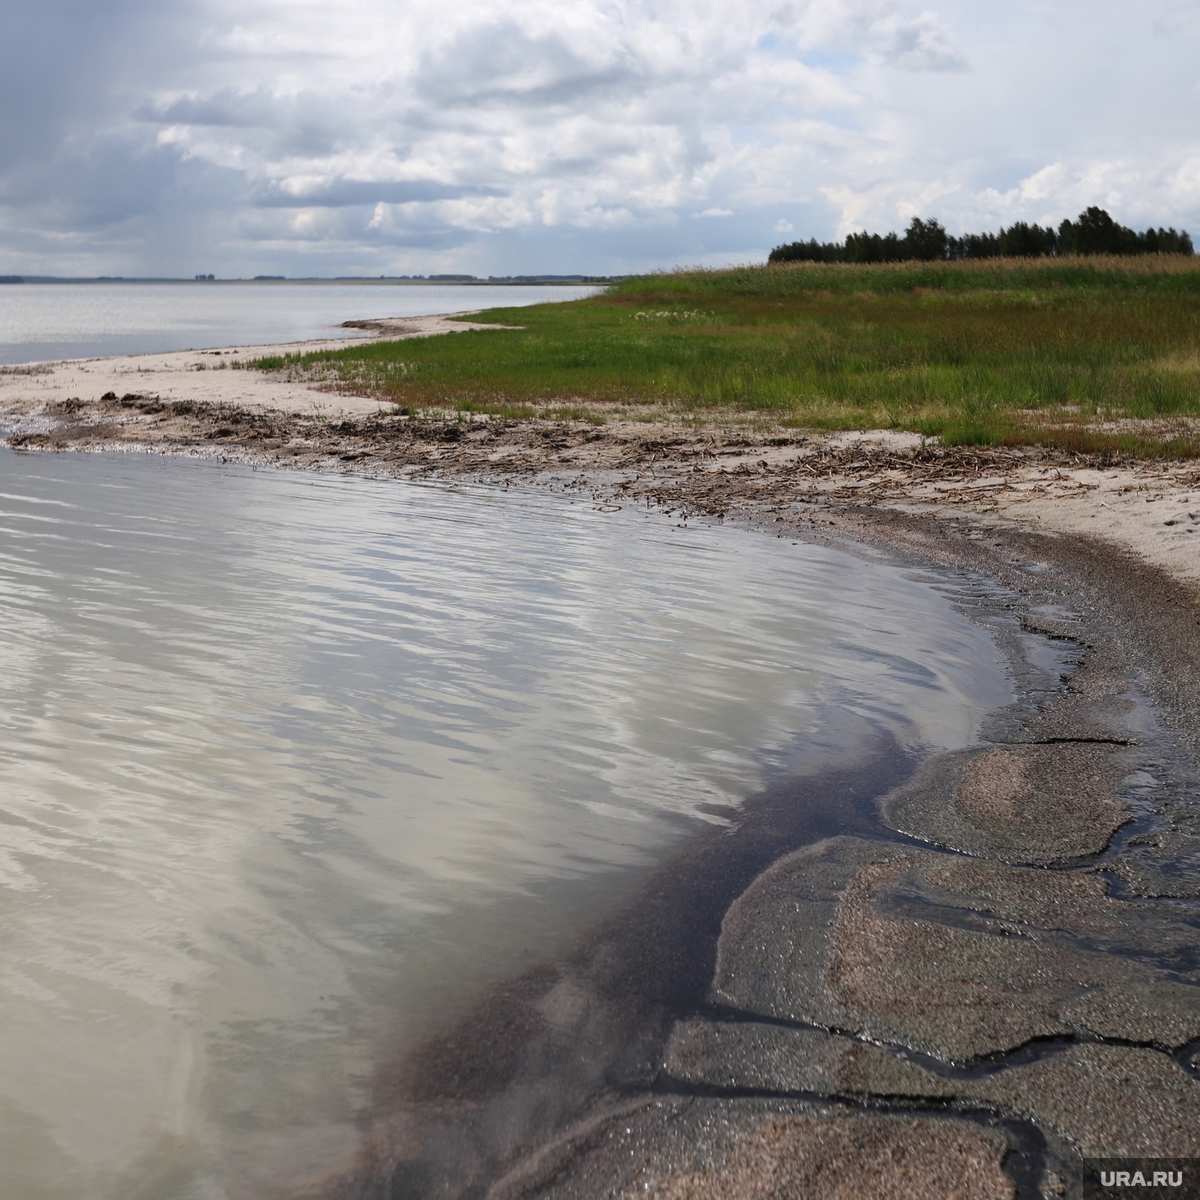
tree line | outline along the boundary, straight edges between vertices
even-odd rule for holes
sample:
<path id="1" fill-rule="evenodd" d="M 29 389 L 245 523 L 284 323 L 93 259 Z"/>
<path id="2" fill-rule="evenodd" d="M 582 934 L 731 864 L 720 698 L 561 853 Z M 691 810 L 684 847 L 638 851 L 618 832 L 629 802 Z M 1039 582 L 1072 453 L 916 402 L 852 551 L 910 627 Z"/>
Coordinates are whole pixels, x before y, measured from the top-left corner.
<path id="1" fill-rule="evenodd" d="M 1194 254 L 1190 234 L 1170 228 L 1150 228 L 1141 233 L 1117 223 L 1103 208 L 1088 207 L 1075 221 L 1064 219 L 1057 229 L 1019 222 L 996 233 L 966 234 L 960 237 L 949 235 L 938 220 L 913 218 L 903 236 L 893 232 L 883 235 L 864 232 L 849 234 L 843 242 L 820 243 L 815 239 L 778 246 L 770 252 L 768 262 L 841 262 L 858 263 L 976 259 L 1004 257 L 1042 257 L 1060 255 L 1095 255 Z"/>

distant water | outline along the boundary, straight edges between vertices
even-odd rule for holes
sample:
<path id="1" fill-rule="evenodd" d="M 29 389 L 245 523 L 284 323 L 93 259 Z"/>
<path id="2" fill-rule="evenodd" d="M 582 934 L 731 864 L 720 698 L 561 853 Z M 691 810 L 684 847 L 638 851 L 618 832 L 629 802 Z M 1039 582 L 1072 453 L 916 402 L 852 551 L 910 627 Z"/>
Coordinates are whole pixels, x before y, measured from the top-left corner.
<path id="1" fill-rule="evenodd" d="M 686 836 L 772 779 L 858 753 L 882 729 L 909 745 L 960 746 L 972 738 L 981 714 L 1011 699 L 1000 655 L 986 634 L 952 609 L 955 577 L 915 574 L 841 552 L 722 528 L 677 528 L 664 518 L 546 495 L 315 476 L 137 456 L 21 456 L 0 449 L 0 1187 L 4 1200 L 185 1200 L 277 1196 L 353 1151 L 379 1056 L 467 1004 L 474 990 L 568 944 Z"/>
<path id="2" fill-rule="evenodd" d="M 358 336 L 337 327 L 345 320 L 428 315 L 494 307 L 510 307 L 581 298 L 599 289 L 587 286 L 469 286 L 354 282 L 99 282 L 52 284 L 25 283 L 0 286 L 0 364 L 296 341 L 314 338 Z"/>

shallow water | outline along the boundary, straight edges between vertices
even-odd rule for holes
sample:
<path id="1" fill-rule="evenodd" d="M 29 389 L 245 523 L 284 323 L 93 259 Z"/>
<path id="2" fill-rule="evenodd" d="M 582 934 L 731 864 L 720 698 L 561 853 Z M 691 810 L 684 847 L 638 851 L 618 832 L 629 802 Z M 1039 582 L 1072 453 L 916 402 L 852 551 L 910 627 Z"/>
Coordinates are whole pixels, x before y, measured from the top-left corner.
<path id="1" fill-rule="evenodd" d="M 359 336 L 356 331 L 337 328 L 346 320 L 427 315 L 578 299 L 598 290 L 593 287 L 570 285 L 522 286 L 389 284 L 384 282 L 131 282 L 31 283 L 0 286 L 0 364 L 244 345 L 260 345 L 320 338 Z"/>
<path id="2" fill-rule="evenodd" d="M 852 755 L 883 729 L 910 746 L 953 747 L 969 741 L 981 716 L 1011 698 L 1002 658 L 986 634 L 952 609 L 953 578 L 913 574 L 844 553 L 721 528 L 678 528 L 660 517 L 554 496 L 270 472 L 136 456 L 24 456 L 0 451 L 0 1005 L 0 1196 L 15 1198 L 262 1196 L 328 1168 L 352 1149 L 377 1058 L 463 1008 L 477 988 L 563 947 L 703 821 L 774 779 Z"/>

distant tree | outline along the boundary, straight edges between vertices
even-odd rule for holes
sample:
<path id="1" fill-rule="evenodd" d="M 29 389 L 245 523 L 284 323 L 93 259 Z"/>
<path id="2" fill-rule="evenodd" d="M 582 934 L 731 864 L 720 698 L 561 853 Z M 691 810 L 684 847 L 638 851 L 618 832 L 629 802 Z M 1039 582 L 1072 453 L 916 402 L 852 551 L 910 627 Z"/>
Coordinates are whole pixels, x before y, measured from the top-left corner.
<path id="1" fill-rule="evenodd" d="M 849 234 L 844 242 L 844 261 L 864 263 L 885 261 L 884 239 L 881 235 L 869 233 L 864 229 L 862 232 Z"/>
<path id="2" fill-rule="evenodd" d="M 1067 219 L 1061 223 L 1058 232 L 1058 242 L 1060 253 L 1084 255 L 1111 254 L 1134 254 L 1138 252 L 1138 238 L 1134 231 L 1120 225 L 1104 210 L 1095 206 L 1090 206 L 1073 222 Z"/>
<path id="3" fill-rule="evenodd" d="M 914 216 L 908 226 L 903 241 L 906 258 L 922 261 L 932 261 L 946 258 L 948 253 L 948 241 L 945 229 L 936 219 L 923 220 Z"/>
<path id="4" fill-rule="evenodd" d="M 1192 240 L 1186 231 L 1177 231 L 1172 227 L 1167 229 L 1149 229 L 1141 236 L 1146 245 L 1146 252 L 1154 253 L 1193 255 L 1194 251 Z"/>
<path id="5" fill-rule="evenodd" d="M 1058 252 L 1064 254 L 1093 255 L 1099 254 L 1132 255 L 1163 253 L 1191 255 L 1194 251 L 1191 237 L 1183 230 L 1150 228 L 1141 233 L 1119 224 L 1103 209 L 1092 206 L 1079 215 L 1076 221 L 1064 220 L 1058 229 Z"/>
<path id="6" fill-rule="evenodd" d="M 948 257 L 954 259 L 977 259 L 997 257 L 1001 253 L 997 235 L 989 233 L 981 234 L 966 234 L 960 237 L 948 237 Z"/>
<path id="7" fill-rule="evenodd" d="M 948 239 L 949 257 L 977 259 L 1001 257 L 1038 257 L 1054 254 L 1057 240 L 1054 229 L 1019 222 L 1006 229 L 1002 227 L 998 233 L 968 234 Z"/>
<path id="8" fill-rule="evenodd" d="M 815 238 L 807 242 L 799 241 L 777 247 L 771 251 L 768 262 L 802 261 L 819 262 L 831 262 L 842 261 L 844 257 L 844 249 L 839 243 L 818 243 Z"/>
<path id="9" fill-rule="evenodd" d="M 864 230 L 860 233 L 848 235 L 845 242 L 844 253 L 844 261 L 865 263 L 901 261 L 906 257 L 902 241 L 897 234 L 893 232 L 886 235 L 871 234 Z"/>
<path id="10" fill-rule="evenodd" d="M 1049 227 L 1043 228 L 1036 224 L 1030 226 L 1024 222 L 1018 222 L 1007 229 L 1001 228 L 998 238 L 999 254 L 1006 257 L 1039 257 L 1053 255 L 1056 251 L 1058 240 L 1055 231 Z"/>
<path id="11" fill-rule="evenodd" d="M 1081 213 L 1076 221 L 1064 220 L 1057 229 L 1019 222 L 996 233 L 985 233 L 950 236 L 937 219 L 912 218 L 903 237 L 894 232 L 883 235 L 863 231 L 849 234 L 843 242 L 818 243 L 815 239 L 776 247 L 769 256 L 769 262 L 805 261 L 866 263 L 948 259 L 982 259 L 998 257 L 1040 257 L 1056 255 L 1136 254 L 1161 253 L 1191 255 L 1195 251 L 1188 232 L 1149 227 L 1143 234 L 1118 224 L 1105 210 L 1092 206 Z"/>

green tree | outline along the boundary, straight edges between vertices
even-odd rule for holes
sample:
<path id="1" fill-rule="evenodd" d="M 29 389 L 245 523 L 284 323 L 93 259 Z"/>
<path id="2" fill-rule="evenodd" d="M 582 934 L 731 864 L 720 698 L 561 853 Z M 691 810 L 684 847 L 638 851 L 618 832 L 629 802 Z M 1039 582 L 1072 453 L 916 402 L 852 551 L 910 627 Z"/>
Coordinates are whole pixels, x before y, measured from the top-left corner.
<path id="1" fill-rule="evenodd" d="M 923 220 L 914 216 L 910 223 L 904 237 L 905 257 L 922 261 L 930 261 L 946 258 L 948 253 L 948 241 L 945 229 L 936 219 Z"/>

